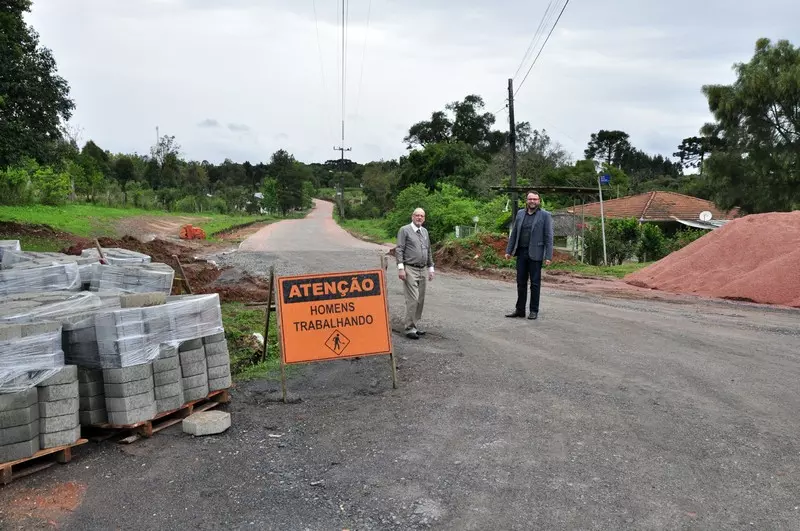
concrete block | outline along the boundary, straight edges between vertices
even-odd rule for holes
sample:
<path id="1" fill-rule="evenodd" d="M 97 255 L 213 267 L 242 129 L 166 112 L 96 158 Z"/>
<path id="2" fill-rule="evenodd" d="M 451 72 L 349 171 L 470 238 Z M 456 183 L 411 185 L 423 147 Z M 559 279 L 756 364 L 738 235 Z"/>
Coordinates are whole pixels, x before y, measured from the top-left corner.
<path id="1" fill-rule="evenodd" d="M 139 410 L 149 407 L 155 403 L 155 397 L 153 389 L 148 390 L 150 391 L 140 394 L 126 397 L 114 398 L 106 397 L 106 408 L 109 413 L 114 412 L 121 412 Z"/>
<path id="2" fill-rule="evenodd" d="M 88 411 L 101 409 L 105 409 L 105 394 L 93 396 L 91 397 L 81 396 L 79 399 L 79 407 L 80 411 Z"/>
<path id="3" fill-rule="evenodd" d="M 124 294 L 120 295 L 120 304 L 121 308 L 146 307 L 161 305 L 166 304 L 166 294 L 162 292 L 152 292 L 150 293 L 144 293 Z"/>
<path id="4" fill-rule="evenodd" d="M 40 421 L 42 417 L 53 417 L 73 414 L 79 410 L 79 398 L 72 398 L 74 399 L 69 399 L 47 402 L 39 402 L 39 409 Z"/>
<path id="5" fill-rule="evenodd" d="M 207 385 L 208 379 L 207 373 L 205 372 L 195 376 L 184 378 L 183 377 L 182 382 L 184 389 L 199 387 Z"/>
<path id="6" fill-rule="evenodd" d="M 0 429 L 2 429 L 29 424 L 33 422 L 38 422 L 39 416 L 39 409 L 38 403 L 28 407 L 6 411 L 0 411 Z"/>
<path id="7" fill-rule="evenodd" d="M 209 381 L 211 380 L 223 378 L 227 377 L 231 375 L 229 366 L 219 366 L 221 367 L 216 367 L 208 369 L 208 377 Z"/>
<path id="8" fill-rule="evenodd" d="M 156 408 L 158 413 L 162 413 L 175 410 L 181 408 L 184 403 L 184 398 L 182 392 L 180 395 L 167 398 L 156 401 Z"/>
<path id="9" fill-rule="evenodd" d="M 78 367 L 78 379 L 79 383 L 90 383 L 98 381 L 102 382 L 103 380 L 102 369 L 90 369 L 82 367 Z"/>
<path id="10" fill-rule="evenodd" d="M 176 350 L 176 355 L 172 357 L 163 359 L 157 359 L 153 361 L 153 371 L 154 375 L 164 372 L 169 372 L 175 370 L 180 370 L 180 361 Z"/>
<path id="11" fill-rule="evenodd" d="M 227 353 L 226 354 L 218 355 L 207 357 L 206 360 L 207 367 L 209 370 L 214 367 L 230 366 L 230 359 Z"/>
<path id="12" fill-rule="evenodd" d="M 154 400 L 151 404 L 139 409 L 117 412 L 108 411 L 108 422 L 113 425 L 127 425 L 150 420 L 156 415 L 156 404 Z"/>
<path id="13" fill-rule="evenodd" d="M 178 383 L 157 387 L 154 390 L 155 400 L 161 400 L 183 394 L 183 384 L 179 381 Z"/>
<path id="14" fill-rule="evenodd" d="M 205 352 L 207 357 L 222 355 L 229 356 L 229 352 L 226 340 L 205 345 Z"/>
<path id="15" fill-rule="evenodd" d="M 203 337 L 202 340 L 205 345 L 214 344 L 225 340 L 225 332 Z"/>
<path id="16" fill-rule="evenodd" d="M 52 448 L 66 445 L 70 445 L 76 442 L 80 437 L 81 431 L 79 425 L 78 427 L 58 432 L 50 433 L 41 433 L 39 436 L 39 442 L 42 449 Z"/>
<path id="17" fill-rule="evenodd" d="M 203 343 L 201 337 L 196 339 L 188 340 L 181 343 L 179 347 L 179 351 L 182 352 L 198 349 L 203 347 Z"/>
<path id="18" fill-rule="evenodd" d="M 31 423 L 23 425 L 2 429 L 0 429 L 0 440 L 6 445 L 15 444 L 32 440 L 38 436 L 40 432 L 39 422 L 36 421 Z"/>
<path id="19" fill-rule="evenodd" d="M 190 389 L 184 389 L 183 396 L 185 402 L 188 402 L 203 399 L 207 397 L 210 391 L 208 385 L 197 387 Z"/>
<path id="20" fill-rule="evenodd" d="M 40 450 L 40 443 L 39 436 L 37 436 L 31 440 L 19 443 L 0 446 L 0 463 L 8 462 L 26 458 L 31 456 Z"/>
<path id="21" fill-rule="evenodd" d="M 163 344 L 160 347 L 159 359 L 166 359 L 176 357 L 178 356 L 178 347 L 169 345 Z"/>
<path id="22" fill-rule="evenodd" d="M 38 385 L 38 387 L 42 387 L 67 384 L 70 384 L 78 381 L 78 367 L 75 365 L 65 365 L 63 369 L 57 374 L 45 380 Z"/>
<path id="23" fill-rule="evenodd" d="M 210 435 L 222 433 L 228 429 L 231 425 L 231 417 L 229 413 L 223 411 L 213 410 L 195 413 L 186 418 L 182 422 L 182 428 L 184 432 L 196 436 Z"/>
<path id="24" fill-rule="evenodd" d="M 116 384 L 129 382 L 146 379 L 152 376 L 152 363 L 145 363 L 127 367 L 112 369 L 103 369 L 103 378 L 105 384 Z"/>
<path id="25" fill-rule="evenodd" d="M 87 425 L 85 426 L 100 424 L 108 422 L 108 415 L 106 409 L 102 408 L 103 409 L 79 411 L 79 420 L 81 425 Z"/>
<path id="26" fill-rule="evenodd" d="M 69 399 L 77 399 L 79 396 L 79 385 L 76 379 L 73 383 L 46 386 L 46 387 L 38 387 L 38 398 L 39 402 L 50 402 Z"/>
<path id="27" fill-rule="evenodd" d="M 67 415 L 40 419 L 39 428 L 40 433 L 53 433 L 65 431 L 74 428 L 80 424 L 79 419 L 79 413 L 75 411 L 75 413 Z"/>
<path id="28" fill-rule="evenodd" d="M 88 397 L 95 396 L 99 396 L 104 394 L 104 384 L 103 379 L 89 383 L 79 383 L 79 396 L 84 396 Z"/>
<path id="29" fill-rule="evenodd" d="M 154 374 L 154 388 L 171 385 L 169 384 L 181 383 L 182 377 L 180 369 L 174 369 L 174 370 L 162 372 Z"/>
<path id="30" fill-rule="evenodd" d="M 208 384 L 209 392 L 221 390 L 230 388 L 232 384 L 232 379 L 230 375 L 226 377 L 212 380 L 209 380 Z"/>
<path id="31" fill-rule="evenodd" d="M 154 386 L 154 380 L 152 374 L 149 377 L 141 380 L 127 382 L 125 383 L 113 383 L 115 384 L 106 383 L 104 387 L 106 399 L 113 398 L 124 398 L 142 394 L 153 390 Z"/>
<path id="32" fill-rule="evenodd" d="M 206 356 L 206 353 L 202 346 L 200 348 L 191 350 L 185 351 L 180 352 L 180 363 L 182 366 L 189 365 L 200 362 L 205 360 Z"/>
<path id="33" fill-rule="evenodd" d="M 0 394 L 0 412 L 8 411 L 30 407 L 38 402 L 38 391 L 35 387 L 24 391 L 5 394 Z"/>
<path id="34" fill-rule="evenodd" d="M 183 377 L 187 378 L 203 374 L 207 372 L 207 365 L 204 356 L 201 361 L 195 363 L 187 364 L 181 364 L 181 372 Z"/>

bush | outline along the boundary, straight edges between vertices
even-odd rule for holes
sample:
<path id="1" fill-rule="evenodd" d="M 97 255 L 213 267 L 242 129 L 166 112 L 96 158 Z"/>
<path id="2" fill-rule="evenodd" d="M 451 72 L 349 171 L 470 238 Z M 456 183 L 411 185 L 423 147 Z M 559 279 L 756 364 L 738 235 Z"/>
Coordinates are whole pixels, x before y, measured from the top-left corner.
<path id="1" fill-rule="evenodd" d="M 9 167 L 4 171 L 0 171 L 0 204 L 11 205 L 23 205 L 33 203 L 33 191 L 30 182 L 30 176 L 27 170 L 21 167 Z"/>
<path id="2" fill-rule="evenodd" d="M 682 248 L 708 233 L 707 231 L 699 229 L 683 229 L 685 230 L 680 230 L 674 234 L 672 238 L 668 239 L 666 243 L 669 252 L 673 252 Z"/>
<path id="3" fill-rule="evenodd" d="M 640 239 L 640 231 L 638 222 L 635 218 L 605 220 L 606 244 L 606 252 L 608 263 L 621 265 L 624 261 L 631 258 L 637 249 Z M 603 259 L 602 224 L 598 221 L 593 223 L 592 228 L 585 233 L 584 247 L 588 262 L 592 265 L 600 265 Z"/>
<path id="4" fill-rule="evenodd" d="M 637 252 L 638 259 L 643 262 L 659 260 L 668 254 L 667 245 L 667 241 L 660 227 L 651 223 L 645 223 L 641 225 L 640 236 L 640 240 Z"/>
<path id="5" fill-rule="evenodd" d="M 49 166 L 36 168 L 32 180 L 34 184 L 36 192 L 36 200 L 45 205 L 62 205 L 66 203 L 71 190 L 71 183 L 68 175 L 64 173 L 56 172 Z"/>

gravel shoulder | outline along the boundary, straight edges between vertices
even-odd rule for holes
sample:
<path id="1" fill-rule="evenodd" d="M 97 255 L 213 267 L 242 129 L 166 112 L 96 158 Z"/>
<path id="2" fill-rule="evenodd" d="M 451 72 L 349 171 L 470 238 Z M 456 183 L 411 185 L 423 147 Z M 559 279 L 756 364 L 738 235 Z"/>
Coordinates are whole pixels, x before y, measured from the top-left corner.
<path id="1" fill-rule="evenodd" d="M 47 526 L 37 515 L 23 517 L 9 511 L 17 497 L 72 481 L 83 488 L 79 505 L 55 519 L 65 529 L 145 528 L 376 529 L 494 529 L 794 528 L 798 520 L 800 399 L 796 391 L 800 368 L 800 311 L 708 300 L 636 300 L 544 286 L 540 320 L 504 319 L 514 303 L 515 287 L 507 282 L 441 273 L 430 286 L 424 318 L 430 334 L 415 342 L 398 334 L 403 306 L 402 286 L 389 259 L 388 292 L 400 382 L 393 390 L 387 356 L 311 364 L 290 370 L 288 384 L 293 403 L 282 404 L 278 379 L 239 383 L 228 406 L 234 425 L 223 435 L 193 439 L 174 427 L 130 446 L 107 444 L 83 446 L 72 465 L 56 467 L 0 490 L 0 528 Z M 325 219 L 322 204 L 316 220 L 293 220 L 267 226 L 241 245 L 246 250 L 217 257 L 221 265 L 233 265 L 264 275 L 273 263 L 280 274 L 376 269 L 385 247 L 359 242 Z"/>

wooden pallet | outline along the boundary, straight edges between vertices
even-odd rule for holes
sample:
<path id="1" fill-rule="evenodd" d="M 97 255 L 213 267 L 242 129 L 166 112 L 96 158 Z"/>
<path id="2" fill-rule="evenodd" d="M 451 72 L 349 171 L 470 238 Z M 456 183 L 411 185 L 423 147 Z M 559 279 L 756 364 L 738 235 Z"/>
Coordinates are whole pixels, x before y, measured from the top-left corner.
<path id="1" fill-rule="evenodd" d="M 105 433 L 92 437 L 92 440 L 99 441 L 107 439 L 124 432 L 132 431 L 132 434 L 119 440 L 118 443 L 130 444 L 144 437 L 147 438 L 151 437 L 156 433 L 180 422 L 195 412 L 204 411 L 211 409 L 221 404 L 230 402 L 230 394 L 228 389 L 211 392 L 207 397 L 187 403 L 177 409 L 161 413 L 149 420 L 127 425 L 117 425 L 106 423 L 91 426 Z"/>
<path id="2" fill-rule="evenodd" d="M 0 464 L 0 485 L 5 485 L 16 479 L 32 474 L 45 469 L 57 463 L 65 464 L 71 461 L 72 455 L 71 450 L 74 447 L 87 443 L 87 439 L 82 438 L 72 444 L 41 450 L 32 456 L 25 458 Z"/>

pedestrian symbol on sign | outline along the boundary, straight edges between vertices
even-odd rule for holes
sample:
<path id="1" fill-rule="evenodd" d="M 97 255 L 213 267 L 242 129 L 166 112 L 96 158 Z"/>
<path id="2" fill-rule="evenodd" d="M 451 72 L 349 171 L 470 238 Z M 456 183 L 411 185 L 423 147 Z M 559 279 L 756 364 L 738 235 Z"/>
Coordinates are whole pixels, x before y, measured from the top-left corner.
<path id="1" fill-rule="evenodd" d="M 331 335 L 325 343 L 325 346 L 335 353 L 337 355 L 341 355 L 342 353 L 350 343 L 349 339 L 337 329 Z"/>

